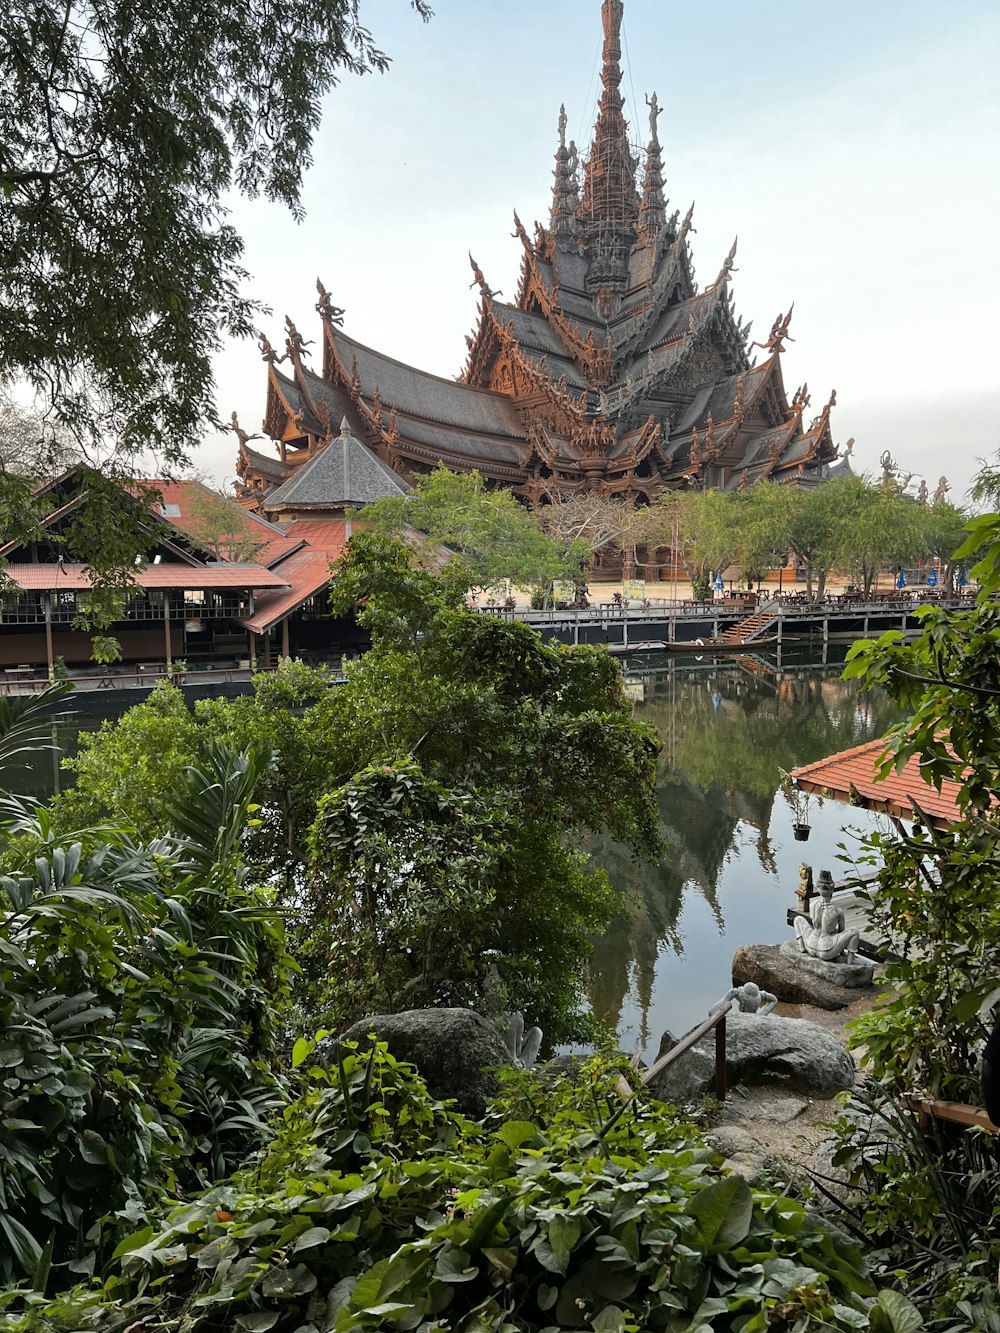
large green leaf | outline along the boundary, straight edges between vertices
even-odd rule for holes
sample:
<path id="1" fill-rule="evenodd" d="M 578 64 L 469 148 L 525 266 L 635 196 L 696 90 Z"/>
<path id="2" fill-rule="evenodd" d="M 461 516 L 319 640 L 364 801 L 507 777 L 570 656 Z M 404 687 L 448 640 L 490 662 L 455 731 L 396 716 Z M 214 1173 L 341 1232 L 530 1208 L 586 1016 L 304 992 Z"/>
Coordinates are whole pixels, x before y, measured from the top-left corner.
<path id="1" fill-rule="evenodd" d="M 886 1289 L 879 1293 L 875 1306 L 872 1311 L 870 1324 L 872 1333 L 919 1333 L 924 1327 L 923 1319 L 917 1310 L 907 1298 L 897 1291 Z"/>
<path id="2" fill-rule="evenodd" d="M 728 1249 L 740 1244 L 749 1233 L 753 1211 L 753 1198 L 747 1182 L 739 1175 L 733 1174 L 711 1184 L 696 1193 L 691 1199 L 690 1210 L 696 1221 L 700 1237 L 710 1247 Z"/>

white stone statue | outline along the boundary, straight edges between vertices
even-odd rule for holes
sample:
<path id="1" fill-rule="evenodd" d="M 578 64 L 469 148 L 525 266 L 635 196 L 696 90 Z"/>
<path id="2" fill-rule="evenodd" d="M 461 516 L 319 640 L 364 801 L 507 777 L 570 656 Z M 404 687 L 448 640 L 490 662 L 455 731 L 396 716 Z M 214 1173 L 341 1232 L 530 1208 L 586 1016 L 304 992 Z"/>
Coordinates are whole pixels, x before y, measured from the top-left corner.
<path id="1" fill-rule="evenodd" d="M 795 921 L 796 944 L 799 951 L 825 962 L 855 964 L 860 937 L 858 930 L 848 930 L 843 910 L 833 903 L 833 880 L 829 871 L 821 871 L 818 883 L 819 895 L 810 902 L 809 919 L 798 917 Z"/>
<path id="2" fill-rule="evenodd" d="M 765 1016 L 773 1010 L 778 1001 L 776 996 L 769 992 L 763 991 L 753 982 L 748 982 L 738 987 L 734 987 L 710 1010 L 712 1014 L 735 999 L 740 1012 Z"/>

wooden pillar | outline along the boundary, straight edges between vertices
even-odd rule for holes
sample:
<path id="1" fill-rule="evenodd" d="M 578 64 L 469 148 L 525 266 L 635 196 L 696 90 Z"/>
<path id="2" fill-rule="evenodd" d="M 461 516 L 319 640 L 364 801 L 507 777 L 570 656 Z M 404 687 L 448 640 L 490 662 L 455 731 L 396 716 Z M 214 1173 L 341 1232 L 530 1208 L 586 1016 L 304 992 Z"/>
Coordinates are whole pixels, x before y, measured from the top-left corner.
<path id="1" fill-rule="evenodd" d="M 164 628 L 165 644 L 166 666 L 167 674 L 170 675 L 172 664 L 172 656 L 170 622 L 170 598 L 168 590 L 164 590 Z"/>
<path id="2" fill-rule="evenodd" d="M 726 1098 L 727 1083 L 726 1054 L 726 1018 L 724 1015 L 715 1029 L 715 1095 L 717 1101 L 724 1102 Z"/>
<path id="3" fill-rule="evenodd" d="M 46 649 L 47 657 L 47 674 L 50 682 L 54 681 L 54 660 L 52 626 L 52 605 L 51 596 L 43 594 L 44 608 Z"/>
<path id="4" fill-rule="evenodd" d="M 249 630 L 248 634 L 250 666 L 251 672 L 256 672 L 257 666 L 256 648 L 257 642 L 257 636 L 255 632 Z"/>
<path id="5" fill-rule="evenodd" d="M 287 616 L 282 622 L 282 641 L 281 656 L 285 659 L 290 658 L 289 633 L 289 621 Z"/>

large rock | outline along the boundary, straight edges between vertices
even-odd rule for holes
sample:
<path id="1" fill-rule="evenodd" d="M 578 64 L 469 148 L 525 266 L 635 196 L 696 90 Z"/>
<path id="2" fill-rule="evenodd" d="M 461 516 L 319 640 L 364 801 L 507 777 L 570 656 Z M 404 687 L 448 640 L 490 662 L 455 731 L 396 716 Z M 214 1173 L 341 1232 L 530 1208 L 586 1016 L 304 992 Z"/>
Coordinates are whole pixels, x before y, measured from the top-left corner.
<path id="1" fill-rule="evenodd" d="M 726 1021 L 726 1050 L 727 1084 L 756 1085 L 779 1081 L 787 1090 L 827 1098 L 855 1086 L 855 1064 L 835 1036 L 817 1024 L 805 1020 L 731 1012 Z M 666 1102 L 681 1103 L 696 1100 L 711 1090 L 714 1083 L 715 1032 L 705 1037 L 649 1085 L 654 1096 Z M 661 1042 L 660 1056 L 676 1044 L 668 1033 Z"/>
<path id="2" fill-rule="evenodd" d="M 342 1035 L 341 1039 L 367 1044 L 369 1034 L 374 1032 L 377 1038 L 386 1042 L 395 1058 L 414 1064 L 433 1096 L 440 1099 L 454 1099 L 459 1110 L 468 1116 L 479 1118 L 485 1114 L 487 1103 L 498 1091 L 498 1083 L 493 1070 L 499 1066 L 512 1065 L 511 1057 L 496 1026 L 471 1010 L 455 1008 L 406 1010 L 396 1014 L 374 1016 L 356 1023 Z"/>
<path id="3" fill-rule="evenodd" d="M 823 964 L 812 958 L 805 960 L 793 943 L 787 952 L 784 945 L 743 945 L 733 955 L 732 972 L 734 986 L 753 981 L 763 990 L 770 991 L 785 1003 L 805 1004 L 828 1010 L 842 1009 L 857 1000 L 866 988 L 872 989 L 873 970 L 870 964 L 857 964 L 851 967 L 840 964 Z"/>
<path id="4" fill-rule="evenodd" d="M 866 960 L 858 959 L 853 963 L 823 960 L 799 949 L 797 941 L 784 941 L 779 947 L 780 956 L 794 967 L 800 967 L 825 980 L 850 990 L 866 989 L 872 987 L 874 971 L 874 964 Z"/>

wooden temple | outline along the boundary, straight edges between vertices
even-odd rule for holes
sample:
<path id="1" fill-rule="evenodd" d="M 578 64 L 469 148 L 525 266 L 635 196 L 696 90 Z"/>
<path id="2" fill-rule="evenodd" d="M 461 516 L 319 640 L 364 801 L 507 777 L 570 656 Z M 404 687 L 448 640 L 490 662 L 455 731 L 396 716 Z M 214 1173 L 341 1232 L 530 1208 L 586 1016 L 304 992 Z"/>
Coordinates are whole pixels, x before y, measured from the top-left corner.
<path id="1" fill-rule="evenodd" d="M 344 312 L 317 281 L 323 345 L 309 366 L 309 345 L 289 319 L 281 356 L 262 334 L 260 346 L 269 373 L 264 429 L 277 454 L 254 449 L 244 431 L 240 434 L 238 499 L 246 507 L 271 518 L 273 497 L 340 434 L 342 422 L 387 468 L 408 481 L 442 464 L 455 471 L 478 470 L 488 483 L 510 487 L 533 506 L 589 490 L 645 504 L 662 488 L 745 488 L 763 479 L 806 486 L 827 478 L 840 453 L 830 430 L 835 392 L 810 419 L 807 384 L 788 395 L 781 370 L 793 312 L 779 313 L 763 340 L 750 342 L 750 327 L 736 316 L 732 291 L 735 243 L 710 284 L 700 289 L 695 282 L 690 245 L 694 205 L 682 217 L 665 199 L 657 97 L 647 97 L 649 134 L 645 149 L 632 143 L 620 88 L 623 0 L 603 0 L 602 90 L 592 144 L 584 159 L 566 136 L 566 113 L 560 112 L 550 218 L 530 234 L 514 214 L 521 251 L 520 283 L 513 303 L 502 301 L 470 255 L 480 300 L 466 365 L 458 382 L 431 375 L 360 344 L 344 332 Z"/>

